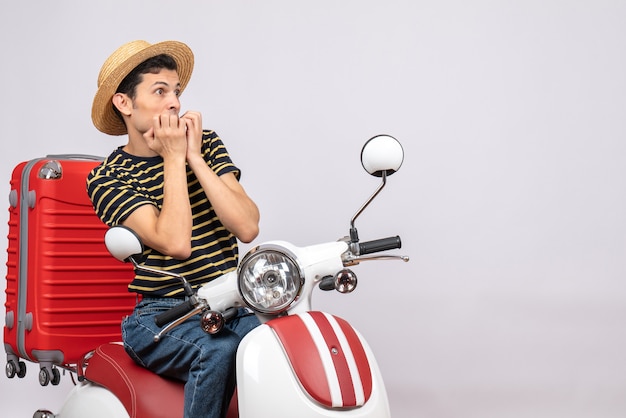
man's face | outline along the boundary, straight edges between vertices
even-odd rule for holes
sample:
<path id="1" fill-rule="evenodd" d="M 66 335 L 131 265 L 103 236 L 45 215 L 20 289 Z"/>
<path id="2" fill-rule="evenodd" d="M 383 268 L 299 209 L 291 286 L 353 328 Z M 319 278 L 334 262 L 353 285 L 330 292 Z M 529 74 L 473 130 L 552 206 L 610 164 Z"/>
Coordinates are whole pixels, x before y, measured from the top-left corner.
<path id="1" fill-rule="evenodd" d="M 142 81 L 137 85 L 134 99 L 132 99 L 132 111 L 130 121 L 134 129 L 143 134 L 152 126 L 154 116 L 166 113 L 178 115 L 180 111 L 180 104 L 179 100 L 180 88 L 180 82 L 177 72 L 173 70 L 162 69 L 158 74 L 147 73 L 142 75 Z"/>

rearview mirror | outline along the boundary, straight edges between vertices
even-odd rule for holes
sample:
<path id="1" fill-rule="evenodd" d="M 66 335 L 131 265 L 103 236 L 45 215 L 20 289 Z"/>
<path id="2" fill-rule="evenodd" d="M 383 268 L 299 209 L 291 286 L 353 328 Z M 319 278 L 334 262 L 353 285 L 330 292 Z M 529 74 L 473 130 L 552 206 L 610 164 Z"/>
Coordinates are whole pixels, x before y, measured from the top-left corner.
<path id="1" fill-rule="evenodd" d="M 140 257 L 144 250 L 141 241 L 134 231 L 124 226 L 116 226 L 109 229 L 105 234 L 105 244 L 111 255 L 120 261 L 128 262 L 132 256 Z"/>
<path id="2" fill-rule="evenodd" d="M 362 148 L 361 153 L 361 163 L 365 170 L 371 175 L 382 178 L 381 183 L 373 194 L 362 206 L 355 214 L 350 221 L 350 241 L 354 245 L 359 242 L 358 233 L 354 222 L 385 186 L 387 177 L 399 170 L 404 158 L 404 152 L 402 147 L 398 140 L 391 136 L 387 135 L 378 135 L 369 139 Z"/>
<path id="3" fill-rule="evenodd" d="M 378 135 L 368 140 L 364 145 L 361 152 L 361 161 L 362 165 L 367 172 L 373 176 L 382 177 L 384 173 L 387 177 L 399 170 L 403 162 L 404 154 L 403 149 L 398 140 L 391 136 L 387 135 Z"/>

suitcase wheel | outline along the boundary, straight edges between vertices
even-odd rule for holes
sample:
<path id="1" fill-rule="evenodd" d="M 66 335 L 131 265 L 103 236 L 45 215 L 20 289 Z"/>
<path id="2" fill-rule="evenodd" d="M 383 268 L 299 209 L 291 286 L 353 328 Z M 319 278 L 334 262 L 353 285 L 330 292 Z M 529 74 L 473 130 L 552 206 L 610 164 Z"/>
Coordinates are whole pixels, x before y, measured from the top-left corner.
<path id="1" fill-rule="evenodd" d="M 26 364 L 22 361 L 17 361 L 17 364 L 15 360 L 8 360 L 5 368 L 6 376 L 11 379 L 17 375 L 19 378 L 23 378 L 26 374 Z"/>
<path id="2" fill-rule="evenodd" d="M 39 372 L 39 382 L 41 386 L 47 386 L 50 382 L 53 385 L 58 385 L 60 382 L 60 374 L 59 370 L 55 367 L 48 368 L 46 367 L 42 367 Z"/>

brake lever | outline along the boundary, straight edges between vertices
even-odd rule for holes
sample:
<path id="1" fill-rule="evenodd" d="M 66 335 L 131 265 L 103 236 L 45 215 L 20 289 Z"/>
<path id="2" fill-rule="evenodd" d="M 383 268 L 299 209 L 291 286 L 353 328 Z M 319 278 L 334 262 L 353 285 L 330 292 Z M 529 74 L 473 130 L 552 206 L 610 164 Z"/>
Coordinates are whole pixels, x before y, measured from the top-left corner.
<path id="1" fill-rule="evenodd" d="M 410 257 L 405 255 L 373 255 L 357 256 L 350 254 L 345 256 L 343 262 L 344 266 L 351 266 L 358 265 L 362 261 L 387 260 L 398 260 L 406 262 L 410 261 Z"/>
<path id="2" fill-rule="evenodd" d="M 158 333 L 152 338 L 155 343 L 159 342 L 163 335 L 183 322 L 191 317 L 204 311 L 208 307 L 204 303 L 200 303 L 200 304 L 190 311 L 181 317 L 171 322 L 167 325 Z"/>

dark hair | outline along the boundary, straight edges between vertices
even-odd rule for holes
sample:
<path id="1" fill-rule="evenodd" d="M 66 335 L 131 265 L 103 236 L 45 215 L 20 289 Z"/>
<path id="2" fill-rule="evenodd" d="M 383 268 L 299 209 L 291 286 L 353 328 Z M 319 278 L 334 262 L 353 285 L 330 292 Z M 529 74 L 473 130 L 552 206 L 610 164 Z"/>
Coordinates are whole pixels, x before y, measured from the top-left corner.
<path id="1" fill-rule="evenodd" d="M 136 88 L 139 83 L 141 83 L 143 74 L 150 73 L 155 74 L 159 73 L 162 69 L 177 70 L 177 65 L 175 60 L 170 55 L 162 54 L 150 58 L 142 62 L 136 67 L 125 77 L 117 88 L 116 93 L 123 93 L 134 99 L 136 95 Z M 115 105 L 111 104 L 116 115 L 123 121 L 124 120 L 121 114 Z"/>

